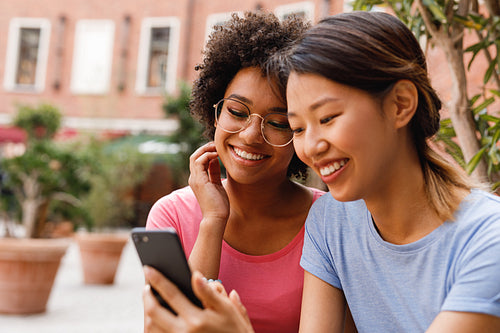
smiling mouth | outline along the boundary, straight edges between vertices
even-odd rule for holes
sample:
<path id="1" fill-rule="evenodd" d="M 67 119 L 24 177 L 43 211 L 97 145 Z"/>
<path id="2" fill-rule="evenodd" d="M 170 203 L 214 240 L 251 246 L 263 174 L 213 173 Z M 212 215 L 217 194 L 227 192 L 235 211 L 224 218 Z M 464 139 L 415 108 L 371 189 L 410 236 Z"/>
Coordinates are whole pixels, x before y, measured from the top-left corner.
<path id="1" fill-rule="evenodd" d="M 247 160 L 256 161 L 261 160 L 265 158 L 265 155 L 260 154 L 256 154 L 250 153 L 238 148 L 234 147 L 233 148 L 233 149 L 237 156 L 241 157 L 243 159 Z"/>
<path id="2" fill-rule="evenodd" d="M 321 176 L 328 176 L 340 169 L 347 163 L 348 159 L 344 159 L 339 162 L 335 162 L 319 169 Z"/>

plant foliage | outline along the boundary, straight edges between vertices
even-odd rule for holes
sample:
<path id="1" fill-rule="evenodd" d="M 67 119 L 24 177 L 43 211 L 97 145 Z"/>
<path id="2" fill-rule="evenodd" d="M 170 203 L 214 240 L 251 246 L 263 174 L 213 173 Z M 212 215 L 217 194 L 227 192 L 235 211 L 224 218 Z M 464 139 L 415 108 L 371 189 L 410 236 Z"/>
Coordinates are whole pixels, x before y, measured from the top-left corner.
<path id="1" fill-rule="evenodd" d="M 171 162 L 171 165 L 175 174 L 182 184 L 179 185 L 187 184 L 187 179 L 189 175 L 189 156 L 207 140 L 203 136 L 203 128 L 201 124 L 191 116 L 189 109 L 189 105 L 191 89 L 185 82 L 181 82 L 178 95 L 166 95 L 163 109 L 167 117 L 174 117 L 178 119 L 179 123 L 178 129 L 172 134 L 168 138 L 171 142 L 180 144 L 180 151 Z"/>
<path id="2" fill-rule="evenodd" d="M 500 5 L 497 0 L 472 1 L 456 0 L 356 0 L 352 2 L 353 10 L 373 10 L 375 6 L 390 9 L 410 28 L 420 41 L 422 36 L 433 46 L 451 45 L 457 52 L 453 54 L 461 58 L 456 61 L 461 62 L 465 71 L 471 71 L 471 65 L 481 57 L 488 65 L 483 74 L 483 87 L 481 93 L 469 98 L 466 89 L 456 92 L 465 96 L 466 105 L 451 105 L 456 111 L 454 121 L 467 118 L 472 119 L 473 125 L 467 138 L 463 134 L 457 132 L 451 119 L 443 119 L 436 140 L 444 144 L 446 151 L 469 173 L 473 173 L 481 163 L 487 166 L 479 171 L 487 174 L 478 175 L 480 179 L 489 179 L 493 184 L 493 190 L 499 187 L 500 171 L 499 160 L 500 118 L 498 117 L 500 98 Z M 476 40 L 472 45 L 464 46 L 464 34 L 473 35 Z M 466 154 L 465 150 L 472 146 L 465 143 L 477 139 L 478 143 L 474 152 Z M 465 77 L 465 82 L 453 82 L 458 87 L 468 87 L 469 83 Z M 451 100 L 458 101 L 462 100 L 461 96 L 455 95 Z M 454 77 L 461 81 L 462 75 L 458 72 Z M 464 60 L 467 54 L 471 54 L 470 61 Z M 460 72 L 460 66 L 449 66 Z M 460 112 L 459 109 L 467 109 L 469 112 Z M 445 49 L 445 53 L 451 53 L 449 49 Z"/>

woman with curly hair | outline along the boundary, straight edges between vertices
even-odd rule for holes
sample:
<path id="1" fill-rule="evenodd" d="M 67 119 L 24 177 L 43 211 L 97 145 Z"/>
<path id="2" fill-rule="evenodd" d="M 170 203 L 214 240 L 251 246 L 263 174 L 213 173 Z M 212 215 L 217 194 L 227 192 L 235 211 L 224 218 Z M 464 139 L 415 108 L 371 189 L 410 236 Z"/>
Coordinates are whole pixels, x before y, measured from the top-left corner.
<path id="1" fill-rule="evenodd" d="M 310 206 L 324 192 L 298 184 L 291 177 L 305 177 L 307 167 L 297 158 L 292 143 L 292 132 L 288 124 L 284 83 L 272 66 L 268 66 L 269 59 L 277 52 L 287 47 L 304 32 L 307 25 L 295 17 L 281 22 L 272 14 L 248 12 L 241 18 L 235 15 L 226 24 L 216 27 L 205 48 L 203 63 L 197 67 L 200 75 L 194 83 L 190 106 L 192 114 L 205 125 L 205 134 L 210 141 L 193 153 L 190 159 L 190 172 L 189 185 L 162 198 L 154 205 L 148 217 L 147 229 L 176 228 L 192 269 L 199 271 L 208 279 L 220 279 L 227 290 L 237 290 L 248 312 L 252 325 L 256 332 L 298 332 L 303 279 L 303 271 L 299 265 L 303 242 L 305 220 Z M 150 321 L 146 310 L 145 317 L 146 330 L 154 331 L 156 325 Z M 218 158 L 226 169 L 227 178 L 222 181 Z"/>
<path id="2" fill-rule="evenodd" d="M 418 41 L 405 24 L 390 14 L 378 12 L 350 12 L 325 18 L 306 32 L 297 44 L 282 57 L 283 65 L 289 72 L 287 87 L 288 119 L 293 132 L 293 143 L 298 156 L 320 175 L 330 192 L 314 202 L 307 219 L 301 264 L 305 271 L 300 332 L 343 332 L 346 306 L 350 308 L 358 332 L 500 332 L 500 198 L 481 189 L 484 184 L 475 184 L 467 176 L 432 149 L 428 141 L 438 131 L 441 102 L 429 80 L 425 58 Z M 145 272 L 148 281 L 166 297 L 179 312 L 176 332 L 251 332 L 245 312 L 235 293 L 226 296 L 213 290 L 198 274 L 194 274 L 192 282 L 195 293 L 211 312 L 197 311 L 161 276 L 146 267 Z"/>

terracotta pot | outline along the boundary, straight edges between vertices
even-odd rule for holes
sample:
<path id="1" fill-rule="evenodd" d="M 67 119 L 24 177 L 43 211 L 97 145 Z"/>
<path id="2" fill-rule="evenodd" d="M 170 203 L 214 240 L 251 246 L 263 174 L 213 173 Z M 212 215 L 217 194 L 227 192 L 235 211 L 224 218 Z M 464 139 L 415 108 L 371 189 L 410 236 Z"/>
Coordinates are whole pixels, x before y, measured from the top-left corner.
<path id="1" fill-rule="evenodd" d="M 61 259 L 64 255 L 70 243 L 70 239 L 20 239 L 2 238 L 0 241 L 0 313 L 11 314 L 28 314 L 41 313 L 46 311 L 46 307 L 50 294 L 60 263 Z"/>
<path id="2" fill-rule="evenodd" d="M 129 234 L 125 234 L 121 233 L 117 234 L 85 233 L 79 233 L 75 237 L 79 246 L 85 284 L 113 284 L 118 266 L 121 258 L 122 251 L 129 238 Z"/>

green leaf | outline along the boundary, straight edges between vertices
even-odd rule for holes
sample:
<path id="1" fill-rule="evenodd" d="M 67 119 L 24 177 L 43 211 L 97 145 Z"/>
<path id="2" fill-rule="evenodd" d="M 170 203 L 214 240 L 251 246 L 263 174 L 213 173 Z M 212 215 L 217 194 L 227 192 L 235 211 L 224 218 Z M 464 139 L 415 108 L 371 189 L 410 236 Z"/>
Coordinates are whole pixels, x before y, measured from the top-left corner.
<path id="1" fill-rule="evenodd" d="M 467 164 L 466 167 L 466 172 L 469 174 L 471 174 L 477 166 L 478 165 L 487 149 L 487 147 L 484 147 L 479 150 Z"/>
<path id="2" fill-rule="evenodd" d="M 486 111 L 487 107 L 495 102 L 495 100 L 492 96 L 484 101 L 479 105 L 473 108 L 472 112 L 475 114 L 479 114 L 484 111 Z"/>
<path id="3" fill-rule="evenodd" d="M 493 60 L 488 67 L 488 68 L 485 73 L 483 80 L 483 83 L 486 84 L 491 78 L 495 69 L 496 65 L 496 64 Z"/>
<path id="4" fill-rule="evenodd" d="M 431 0 L 424 0 L 424 3 L 430 11 L 434 16 L 434 18 L 442 22 L 443 23 L 447 22 L 447 19 L 445 14 L 442 10 L 442 7 L 438 5 L 435 1 Z"/>
<path id="5" fill-rule="evenodd" d="M 491 89 L 493 90 L 489 90 L 490 92 L 499 97 L 500 97 L 500 91 L 499 90 L 495 90 Z"/>

